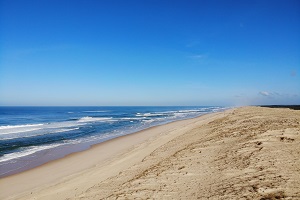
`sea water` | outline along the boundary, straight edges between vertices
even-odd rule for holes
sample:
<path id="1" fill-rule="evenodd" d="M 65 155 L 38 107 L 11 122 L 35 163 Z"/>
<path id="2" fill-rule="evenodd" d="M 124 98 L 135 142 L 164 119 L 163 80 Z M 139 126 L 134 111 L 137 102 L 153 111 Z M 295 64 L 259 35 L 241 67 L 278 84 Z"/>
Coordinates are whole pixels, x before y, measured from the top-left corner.
<path id="1" fill-rule="evenodd" d="M 92 145 L 120 136 L 132 133 L 154 126 L 159 125 L 178 120 L 196 117 L 204 114 L 224 110 L 224 107 L 207 107 L 202 106 L 184 107 L 179 107 L 174 107 L 0 107 L 0 177 L 2 177 L 25 170 L 64 156 L 73 152 L 80 151 L 88 148 Z"/>

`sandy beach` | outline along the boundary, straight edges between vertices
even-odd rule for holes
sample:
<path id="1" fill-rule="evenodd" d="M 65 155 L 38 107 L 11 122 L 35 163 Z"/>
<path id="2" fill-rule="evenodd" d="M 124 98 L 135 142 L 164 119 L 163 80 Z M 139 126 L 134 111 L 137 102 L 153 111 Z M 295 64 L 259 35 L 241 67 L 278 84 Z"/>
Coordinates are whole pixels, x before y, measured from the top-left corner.
<path id="1" fill-rule="evenodd" d="M 228 110 L 223 112 L 208 114 L 197 118 L 179 121 L 155 127 L 136 133 L 111 140 L 95 146 L 88 150 L 72 154 L 61 159 L 53 161 L 36 168 L 17 174 L 0 179 L 0 199 L 112 199 L 266 199 L 300 199 L 300 111 L 283 108 L 242 107 Z"/>

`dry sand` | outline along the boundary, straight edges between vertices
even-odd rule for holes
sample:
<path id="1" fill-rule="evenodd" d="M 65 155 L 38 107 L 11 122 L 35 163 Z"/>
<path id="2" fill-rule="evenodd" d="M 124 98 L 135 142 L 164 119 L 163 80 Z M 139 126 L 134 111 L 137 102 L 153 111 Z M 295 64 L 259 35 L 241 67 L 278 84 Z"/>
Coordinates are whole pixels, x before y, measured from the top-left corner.
<path id="1" fill-rule="evenodd" d="M 116 139 L 94 147 L 90 149 L 47 164 L 29 171 L 5 178 L 0 179 L 1 199 L 142 199 L 266 199 L 300 199 L 300 112 L 287 109 L 250 107 L 245 107 L 207 115 L 198 118 L 176 122 L 156 127 L 134 134 Z"/>

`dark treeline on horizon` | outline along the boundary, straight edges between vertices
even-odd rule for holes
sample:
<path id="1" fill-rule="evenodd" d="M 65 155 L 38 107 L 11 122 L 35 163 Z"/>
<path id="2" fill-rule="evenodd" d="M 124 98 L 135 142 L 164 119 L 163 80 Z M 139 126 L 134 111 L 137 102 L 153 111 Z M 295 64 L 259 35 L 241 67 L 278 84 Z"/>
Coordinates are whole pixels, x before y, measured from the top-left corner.
<path id="1" fill-rule="evenodd" d="M 295 110 L 300 110 L 300 105 L 261 105 L 260 107 L 276 108 L 287 108 Z"/>

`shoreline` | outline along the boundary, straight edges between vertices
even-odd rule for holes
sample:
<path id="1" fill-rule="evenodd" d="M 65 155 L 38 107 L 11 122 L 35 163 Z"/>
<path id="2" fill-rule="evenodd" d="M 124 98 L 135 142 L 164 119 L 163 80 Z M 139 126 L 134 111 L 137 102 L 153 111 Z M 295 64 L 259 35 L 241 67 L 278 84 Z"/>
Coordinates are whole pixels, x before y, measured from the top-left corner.
<path id="1" fill-rule="evenodd" d="M 186 119 L 173 120 L 156 124 L 141 130 L 129 132 L 122 135 L 117 136 L 97 141 L 92 141 L 84 143 L 74 145 L 70 144 L 63 146 L 47 150 L 43 150 L 32 154 L 36 156 L 32 160 L 31 159 L 26 157 L 22 158 L 18 168 L 12 170 L 8 170 L 10 166 L 6 166 L 2 169 L 5 169 L 5 173 L 0 174 L 0 179 L 24 172 L 38 167 L 57 160 L 62 159 L 72 154 L 77 153 L 91 149 L 93 146 L 101 144 L 110 140 L 113 140 L 117 138 L 126 136 L 131 134 L 135 134 L 152 128 L 166 125 L 172 123 L 180 121 L 188 120 L 193 119 L 209 114 L 216 113 L 216 112 L 212 112 L 208 113 L 205 113 L 195 117 L 185 118 Z M 222 111 L 228 110 L 229 109 L 225 109 L 217 112 L 223 112 Z M 27 165 L 26 162 L 30 162 Z M 24 165 L 21 163 L 25 163 Z M 29 159 L 30 161 L 27 160 Z"/>
<path id="2" fill-rule="evenodd" d="M 6 198 L 11 199 L 29 191 L 42 187 L 40 185 L 47 186 L 55 184 L 68 177 L 70 178 L 76 175 L 92 168 L 96 166 L 101 162 L 106 163 L 104 165 L 114 160 L 121 155 L 126 153 L 128 151 L 148 142 L 156 139 L 162 134 L 172 132 L 173 127 L 183 126 L 203 120 L 217 115 L 220 115 L 227 110 L 219 112 L 209 113 L 193 118 L 175 121 L 164 124 L 151 127 L 140 131 L 125 135 L 120 136 L 97 144 L 92 145 L 88 148 L 82 151 L 74 152 L 65 156 L 45 163 L 30 169 L 0 178 L 0 186 L 1 190 L 6 192 L 1 192 L 0 197 L 1 199 Z M 94 157 L 94 152 L 103 153 L 95 160 L 90 160 L 84 158 L 88 157 Z M 11 188 L 6 185 L 16 184 L 17 182 L 20 187 Z M 49 175 L 49 171 L 52 171 L 61 172 Z M 44 177 L 46 173 L 48 175 L 46 179 L 41 180 L 39 177 Z M 85 161 L 78 164 L 77 161 L 82 159 Z M 33 179 L 35 179 L 28 184 L 28 180 Z M 117 144 L 118 148 L 114 148 Z"/>
<path id="3" fill-rule="evenodd" d="M 28 171 L 5 178 L 0 179 L 0 199 L 7 199 L 32 200 L 37 199 L 50 200 L 54 199 L 61 200 L 72 199 L 76 200 L 123 199 L 296 199 L 300 198 L 300 181 L 299 170 L 300 162 L 299 158 L 300 152 L 300 112 L 295 110 L 272 108 L 250 107 L 242 107 L 201 116 L 197 118 L 173 122 L 168 124 L 155 127 L 136 133 L 114 139 L 94 146 L 88 150 L 79 152 Z"/>

